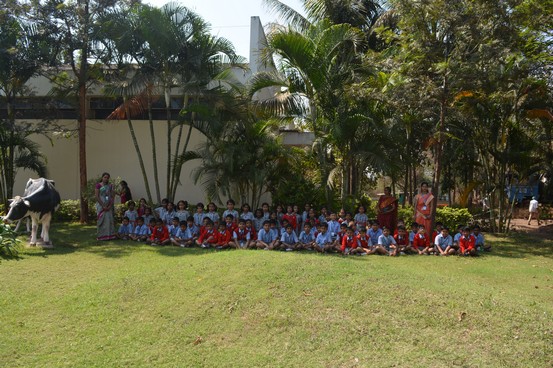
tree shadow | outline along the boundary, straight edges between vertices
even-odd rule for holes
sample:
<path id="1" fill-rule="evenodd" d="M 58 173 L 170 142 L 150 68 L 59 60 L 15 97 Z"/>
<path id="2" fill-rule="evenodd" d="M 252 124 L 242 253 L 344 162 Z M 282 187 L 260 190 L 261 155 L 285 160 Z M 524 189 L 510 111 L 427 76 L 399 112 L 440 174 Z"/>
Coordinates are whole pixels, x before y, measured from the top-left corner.
<path id="1" fill-rule="evenodd" d="M 493 248 L 490 255 L 508 258 L 524 258 L 530 256 L 553 258 L 553 242 L 551 238 L 545 238 L 537 234 L 531 233 L 513 233 L 510 235 L 493 241 Z"/>

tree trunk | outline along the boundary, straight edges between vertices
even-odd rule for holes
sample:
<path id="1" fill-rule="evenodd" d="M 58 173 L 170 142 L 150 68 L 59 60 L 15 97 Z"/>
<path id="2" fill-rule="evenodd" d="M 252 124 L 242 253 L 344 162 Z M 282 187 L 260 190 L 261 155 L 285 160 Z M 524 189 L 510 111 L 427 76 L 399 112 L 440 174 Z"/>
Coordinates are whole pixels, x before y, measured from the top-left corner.
<path id="1" fill-rule="evenodd" d="M 127 118 L 128 127 L 130 132 L 135 150 L 137 154 L 142 175 L 148 199 L 148 203 L 153 203 L 152 199 L 150 187 L 149 182 L 144 163 L 140 148 L 137 139 L 132 122 L 128 105 L 125 97 L 124 96 L 124 101 L 125 111 Z"/>
<path id="2" fill-rule="evenodd" d="M 149 119 L 150 133 L 152 145 L 152 155 L 154 170 L 154 182 L 156 190 L 157 203 L 161 203 L 161 199 L 160 190 L 158 170 L 157 159 L 157 149 L 156 145 L 155 132 L 153 123 L 152 104 L 152 98 L 151 93 L 152 92 L 148 91 L 148 113 Z"/>
<path id="3" fill-rule="evenodd" d="M 171 196 L 171 176 L 172 160 L 175 160 L 172 157 L 172 139 L 171 135 L 172 131 L 172 123 L 170 107 L 170 87 L 166 85 L 164 89 L 164 93 L 166 109 L 167 131 L 167 155 L 166 192 L 166 197 L 169 197 L 170 202 L 174 200 Z"/>

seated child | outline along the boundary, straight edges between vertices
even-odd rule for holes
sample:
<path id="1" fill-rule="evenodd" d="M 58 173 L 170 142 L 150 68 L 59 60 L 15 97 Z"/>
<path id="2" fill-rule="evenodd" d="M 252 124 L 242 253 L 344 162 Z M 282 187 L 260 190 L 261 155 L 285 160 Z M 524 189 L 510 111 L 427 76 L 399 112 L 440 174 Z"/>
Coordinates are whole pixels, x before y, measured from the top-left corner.
<path id="1" fill-rule="evenodd" d="M 412 222 L 411 225 L 411 230 L 409 233 L 409 242 L 412 247 L 414 240 L 415 236 L 418 232 L 419 224 L 416 222 Z"/>
<path id="2" fill-rule="evenodd" d="M 353 229 L 349 226 L 346 230 L 346 234 L 342 239 L 342 244 L 340 250 L 341 251 L 343 255 L 348 255 L 358 247 L 358 240 L 354 233 Z"/>
<path id="3" fill-rule="evenodd" d="M 455 248 L 458 249 L 459 245 L 459 240 L 463 234 L 463 231 L 464 225 L 457 225 L 457 232 L 454 236 L 453 239 L 453 243 Z"/>
<path id="4" fill-rule="evenodd" d="M 459 255 L 466 256 L 478 256 L 477 251 L 475 246 L 476 238 L 470 234 L 470 227 L 463 227 L 463 234 L 459 240 Z"/>
<path id="5" fill-rule="evenodd" d="M 283 233 L 280 239 L 280 244 L 277 246 L 275 246 L 275 249 L 279 249 L 289 251 L 297 250 L 296 249 L 298 243 L 298 239 L 296 234 L 291 224 L 288 224 L 285 229 L 285 233 Z"/>
<path id="6" fill-rule="evenodd" d="M 392 256 L 398 256 L 399 254 L 397 244 L 395 240 L 391 234 L 390 236 L 390 231 L 386 226 L 382 230 L 382 235 L 380 235 L 378 240 L 378 244 L 375 248 L 374 253 L 376 254 L 380 254 Z"/>
<path id="7" fill-rule="evenodd" d="M 435 225 L 435 229 L 433 232 L 431 239 L 430 239 L 432 244 L 434 244 L 435 240 L 435 239 L 441 232 L 443 228 L 443 224 L 440 222 L 436 222 Z"/>
<path id="8" fill-rule="evenodd" d="M 226 229 L 230 232 L 231 236 L 237 228 L 238 227 L 233 215 L 231 214 L 227 214 L 224 218 L 225 219 Z"/>
<path id="9" fill-rule="evenodd" d="M 189 230 L 187 225 L 187 221 L 180 221 L 178 230 L 177 231 L 174 237 L 171 239 L 171 243 L 176 246 L 184 247 L 188 247 L 192 246 L 194 241 L 192 235 Z"/>
<path id="10" fill-rule="evenodd" d="M 234 249 L 246 249 L 250 247 L 251 238 L 250 233 L 246 229 L 246 221 L 243 219 L 239 219 L 238 224 L 238 228 L 234 231 L 233 236 Z"/>
<path id="11" fill-rule="evenodd" d="M 203 229 L 200 234 L 199 238 L 197 239 L 196 244 L 200 246 L 202 248 L 209 248 L 213 246 L 213 245 L 217 243 L 217 239 L 215 235 L 215 230 L 213 229 L 214 223 L 208 218 L 205 222 Z"/>
<path id="12" fill-rule="evenodd" d="M 403 226 L 406 230 L 405 226 L 405 222 L 402 220 L 398 220 L 397 225 L 394 231 L 394 234 L 393 235 L 395 239 L 397 234 L 398 236 L 398 228 L 401 226 Z M 397 239 L 396 240 L 397 242 Z"/>
<path id="13" fill-rule="evenodd" d="M 312 227 L 311 223 L 307 222 L 304 226 L 304 230 L 300 233 L 299 240 L 298 244 L 296 248 L 299 250 L 313 250 L 313 249 L 315 242 L 316 236 L 312 231 Z"/>
<path id="14" fill-rule="evenodd" d="M 124 240 L 129 240 L 130 236 L 133 232 L 133 226 L 131 225 L 128 217 L 124 217 L 122 223 L 119 228 L 117 235 L 116 233 L 117 238 Z"/>
<path id="15" fill-rule="evenodd" d="M 165 245 L 170 243 L 170 241 L 168 229 L 164 224 L 163 220 L 161 219 L 156 219 L 155 226 L 151 234 L 150 239 L 150 244 L 153 245 Z"/>
<path id="16" fill-rule="evenodd" d="M 134 229 L 133 233 L 129 236 L 131 240 L 138 241 L 147 241 L 149 237 L 150 233 L 150 229 L 149 228 L 144 222 L 144 221 L 143 217 L 139 216 L 137 219 L 137 225 Z"/>
<path id="17" fill-rule="evenodd" d="M 193 216 L 189 216 L 186 221 L 187 223 L 187 229 L 190 233 L 191 237 L 193 241 L 191 246 L 193 246 L 200 235 L 200 228 L 195 224 Z"/>
<path id="18" fill-rule="evenodd" d="M 143 214 L 144 224 L 148 225 L 149 227 L 151 223 L 151 227 L 155 226 L 155 220 L 153 224 L 151 220 L 155 218 L 152 213 L 152 209 L 149 207 L 145 207 L 144 210 L 144 216 Z"/>
<path id="19" fill-rule="evenodd" d="M 348 227 L 346 223 L 344 222 L 343 221 L 340 225 L 340 230 L 336 235 L 336 237 L 334 243 L 334 250 L 338 252 L 341 251 L 342 241 L 344 236 L 346 236 L 347 229 Z"/>
<path id="20" fill-rule="evenodd" d="M 403 225 L 399 225 L 397 229 L 397 234 L 394 238 L 398 247 L 398 250 L 401 254 L 401 252 L 405 252 L 405 249 L 410 245 L 409 241 L 409 237 L 406 231 L 406 229 Z"/>
<path id="21" fill-rule="evenodd" d="M 483 234 L 480 232 L 480 228 L 478 224 L 473 227 L 473 232 L 472 234 L 475 238 L 475 244 L 477 251 L 487 251 L 487 252 L 491 251 L 491 246 L 486 246 L 485 243 Z"/>
<path id="22" fill-rule="evenodd" d="M 231 240 L 232 235 L 231 233 L 227 228 L 227 227 L 226 223 L 220 223 L 218 226 L 218 230 L 215 235 L 216 239 L 215 248 L 218 249 L 225 249 L 229 248 Z"/>
<path id="23" fill-rule="evenodd" d="M 415 249 L 420 255 L 425 254 L 430 254 L 433 250 L 433 245 L 430 244 L 430 240 L 426 233 L 424 225 L 419 225 L 419 228 L 417 233 L 414 238 L 413 245 L 413 249 Z"/>
<path id="24" fill-rule="evenodd" d="M 257 232 L 256 232 L 254 227 L 253 226 L 253 221 L 250 219 L 246 219 L 246 231 L 248 231 L 250 235 L 250 239 L 253 241 L 253 240 L 257 240 Z M 251 242 L 253 243 L 249 245 L 255 246 L 257 244 L 254 242 Z"/>
<path id="25" fill-rule="evenodd" d="M 180 227 L 180 223 L 179 218 L 175 216 L 174 218 L 173 216 L 172 222 L 171 224 L 167 226 L 169 234 L 170 239 L 172 244 L 172 241 L 175 237 Z"/>
<path id="26" fill-rule="evenodd" d="M 359 230 L 359 234 L 357 235 L 358 247 L 351 252 L 352 254 L 365 255 L 372 254 L 373 252 L 373 248 L 374 248 L 371 243 L 370 237 L 367 234 L 367 229 L 363 227 Z"/>
<path id="27" fill-rule="evenodd" d="M 270 231 L 278 238 L 280 238 L 281 232 L 278 227 L 277 225 L 277 221 L 273 219 L 269 219 L 270 227 Z"/>
<path id="28" fill-rule="evenodd" d="M 133 227 L 134 228 L 136 224 L 137 216 L 138 218 L 138 213 L 135 209 L 135 202 L 131 200 L 126 203 L 128 207 L 123 216 L 129 218 L 129 222 Z"/>
<path id="29" fill-rule="evenodd" d="M 334 249 L 334 241 L 331 236 L 330 232 L 328 230 L 329 226 L 328 223 L 322 223 L 320 226 L 321 231 L 317 236 L 315 240 L 314 249 L 321 253 L 328 252 Z"/>
<path id="30" fill-rule="evenodd" d="M 262 228 L 257 235 L 257 241 L 255 245 L 257 249 L 273 250 L 278 244 L 278 238 L 273 234 L 275 233 L 270 231 L 270 221 L 265 221 Z"/>
<path id="31" fill-rule="evenodd" d="M 328 231 L 333 240 L 335 240 L 337 236 L 337 235 L 340 231 L 340 223 L 335 219 L 337 218 L 336 213 L 331 213 L 330 215 L 330 219 L 328 222 Z"/>
<path id="32" fill-rule="evenodd" d="M 446 256 L 451 255 L 457 253 L 453 245 L 453 240 L 449 233 L 449 227 L 442 227 L 441 232 L 435 239 L 434 243 L 436 250 L 436 255 Z"/>
<path id="33" fill-rule="evenodd" d="M 373 245 L 377 245 L 379 237 L 383 234 L 382 229 L 380 229 L 378 221 L 373 221 L 370 228 L 367 233 L 370 238 L 371 238 L 371 242 Z"/>

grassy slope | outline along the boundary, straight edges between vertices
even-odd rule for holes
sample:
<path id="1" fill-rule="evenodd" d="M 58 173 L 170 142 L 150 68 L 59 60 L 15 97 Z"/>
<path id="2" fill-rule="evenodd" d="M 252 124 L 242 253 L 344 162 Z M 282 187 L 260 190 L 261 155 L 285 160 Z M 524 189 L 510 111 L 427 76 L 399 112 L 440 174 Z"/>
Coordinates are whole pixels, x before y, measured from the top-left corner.
<path id="1" fill-rule="evenodd" d="M 158 248 L 119 242 L 97 245 L 92 240 L 94 227 L 54 226 L 55 251 L 23 250 L 20 260 L 0 260 L 0 309 L 0 366 L 81 367 L 136 366 L 272 366 L 333 367 L 339 366 L 480 367 L 545 367 L 553 365 L 553 242 L 520 238 L 508 239 L 492 238 L 496 252 L 476 259 L 417 256 L 391 258 L 374 256 L 345 258 L 329 255 L 247 251 L 214 252 L 196 249 Z"/>

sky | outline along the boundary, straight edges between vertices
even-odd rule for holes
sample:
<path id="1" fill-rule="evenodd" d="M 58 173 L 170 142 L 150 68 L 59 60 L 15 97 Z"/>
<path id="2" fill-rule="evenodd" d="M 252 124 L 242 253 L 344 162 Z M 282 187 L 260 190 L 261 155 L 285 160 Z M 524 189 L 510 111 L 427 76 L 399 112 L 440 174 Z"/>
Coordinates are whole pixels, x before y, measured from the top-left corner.
<path id="1" fill-rule="evenodd" d="M 250 20 L 251 16 L 259 16 L 263 25 L 277 21 L 277 15 L 269 13 L 267 7 L 263 4 L 263 0 L 178 0 L 176 2 L 181 4 L 196 12 L 205 20 L 211 24 L 212 33 L 220 37 L 224 37 L 232 42 L 238 54 L 249 59 L 250 25 Z M 296 10 L 301 11 L 303 1 L 299 0 L 280 0 L 285 4 L 290 6 Z M 157 7 L 165 5 L 170 0 L 143 0 L 143 3 L 148 3 Z"/>

